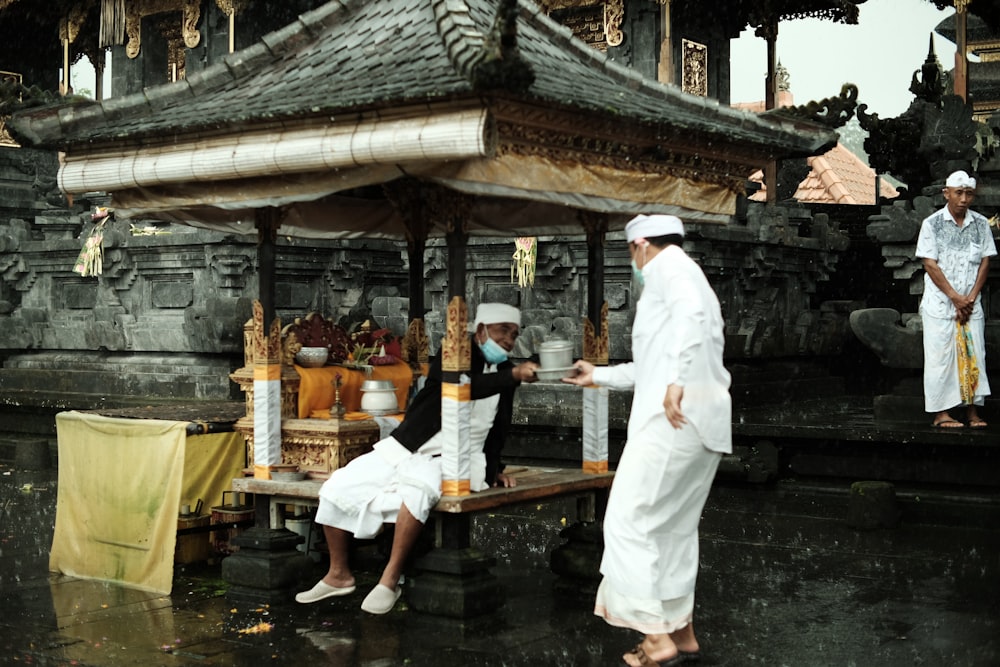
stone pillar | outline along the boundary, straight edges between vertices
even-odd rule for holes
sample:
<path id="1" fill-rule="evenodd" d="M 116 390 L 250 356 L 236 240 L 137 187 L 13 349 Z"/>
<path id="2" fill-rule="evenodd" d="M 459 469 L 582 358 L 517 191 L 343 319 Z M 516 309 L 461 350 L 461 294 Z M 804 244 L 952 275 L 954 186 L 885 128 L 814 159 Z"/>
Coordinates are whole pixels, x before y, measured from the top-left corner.
<path id="1" fill-rule="evenodd" d="M 494 611 L 504 603 L 504 594 L 497 578 L 489 569 L 495 565 L 495 558 L 487 556 L 471 545 L 471 517 L 467 513 L 443 513 L 435 517 L 435 548 L 415 562 L 420 574 L 408 580 L 405 590 L 408 604 L 416 611 L 455 618 L 470 618 Z"/>

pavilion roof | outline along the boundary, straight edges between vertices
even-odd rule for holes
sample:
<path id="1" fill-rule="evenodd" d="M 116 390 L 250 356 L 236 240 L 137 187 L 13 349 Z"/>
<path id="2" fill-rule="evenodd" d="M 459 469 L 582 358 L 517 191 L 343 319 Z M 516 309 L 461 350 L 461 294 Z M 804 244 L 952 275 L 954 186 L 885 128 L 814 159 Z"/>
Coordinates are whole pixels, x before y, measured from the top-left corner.
<path id="1" fill-rule="evenodd" d="M 716 173 L 731 171 L 729 190 L 738 190 L 750 164 L 760 166 L 769 158 L 816 155 L 835 143 L 836 135 L 818 125 L 735 110 L 645 78 L 584 44 L 531 3 L 502 0 L 344 0 L 327 3 L 251 46 L 188 78 L 120 98 L 29 109 L 16 114 L 9 124 L 21 141 L 65 151 L 67 164 L 100 156 L 135 157 L 152 148 L 197 154 L 199 142 L 215 142 L 216 147 L 298 129 L 313 131 L 317 127 L 343 127 L 348 132 L 362 120 L 377 123 L 395 115 L 439 118 L 443 113 L 483 110 L 479 132 L 484 138 L 470 156 L 461 151 L 439 158 L 453 167 L 458 159 L 490 159 L 497 156 L 497 107 L 506 107 L 505 125 L 518 124 L 520 108 L 536 127 L 564 125 L 567 117 L 576 119 L 560 141 L 584 160 L 608 163 L 602 152 L 614 132 L 641 137 L 645 176 L 666 155 L 675 162 L 660 175 L 675 171 L 678 149 L 686 153 L 685 179 L 697 181 L 700 161 L 712 156 Z M 169 203 L 135 207 L 144 211 L 183 207 L 174 196 Z M 119 190 L 112 178 L 106 186 L 91 177 L 87 189 Z M 352 186 L 386 181 L 384 173 L 367 180 L 351 179 Z M 632 201 L 625 209 L 652 210 L 647 203 Z M 323 184 L 325 194 L 333 194 L 345 185 Z M 518 197 L 536 197 L 517 185 Z M 303 195 L 315 200 L 321 194 L 314 189 Z M 133 189 L 147 191 L 150 185 L 140 183 Z"/>

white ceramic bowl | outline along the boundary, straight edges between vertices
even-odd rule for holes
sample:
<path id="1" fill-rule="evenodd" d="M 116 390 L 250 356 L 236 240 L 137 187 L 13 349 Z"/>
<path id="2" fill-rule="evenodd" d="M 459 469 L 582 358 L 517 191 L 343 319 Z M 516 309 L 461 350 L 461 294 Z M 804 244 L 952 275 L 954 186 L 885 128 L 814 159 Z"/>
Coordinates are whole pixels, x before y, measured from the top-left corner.
<path id="1" fill-rule="evenodd" d="M 311 368 L 321 367 L 325 365 L 329 357 L 329 350 L 325 347 L 302 347 L 296 355 L 296 360 L 300 366 Z"/>
<path id="2" fill-rule="evenodd" d="M 362 395 L 360 406 L 361 411 L 376 416 L 395 414 L 399 412 L 398 402 L 394 384 L 388 380 L 368 380 L 363 382 L 361 387 Z"/>

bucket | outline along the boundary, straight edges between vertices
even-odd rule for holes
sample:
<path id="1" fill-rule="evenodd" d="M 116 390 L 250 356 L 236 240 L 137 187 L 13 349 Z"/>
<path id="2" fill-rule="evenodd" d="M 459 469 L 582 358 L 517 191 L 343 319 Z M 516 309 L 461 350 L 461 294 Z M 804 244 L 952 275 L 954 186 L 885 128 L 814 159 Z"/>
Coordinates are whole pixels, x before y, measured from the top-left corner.
<path id="1" fill-rule="evenodd" d="M 211 544 L 216 554 L 227 555 L 238 551 L 238 547 L 232 544 L 232 539 L 246 530 L 247 526 L 235 525 L 243 522 L 254 521 L 254 506 L 241 504 L 240 492 L 224 491 L 222 495 L 222 505 L 211 507 L 211 523 L 218 526 L 211 534 Z M 227 494 L 231 495 L 230 502 L 226 503 Z"/>
<path id="2" fill-rule="evenodd" d="M 175 543 L 174 564 L 185 564 L 209 561 L 214 555 L 208 532 L 196 532 L 191 534 L 178 535 Z M 206 527 L 210 525 L 212 517 L 208 515 L 183 514 L 178 516 L 178 530 Z"/>
<path id="3" fill-rule="evenodd" d="M 313 519 L 311 513 L 305 513 L 285 518 L 285 527 L 292 532 L 303 537 L 305 542 L 296 546 L 298 551 L 305 553 L 313 562 L 319 562 L 322 557 L 318 549 L 321 542 L 322 530 L 320 526 L 314 525 Z"/>

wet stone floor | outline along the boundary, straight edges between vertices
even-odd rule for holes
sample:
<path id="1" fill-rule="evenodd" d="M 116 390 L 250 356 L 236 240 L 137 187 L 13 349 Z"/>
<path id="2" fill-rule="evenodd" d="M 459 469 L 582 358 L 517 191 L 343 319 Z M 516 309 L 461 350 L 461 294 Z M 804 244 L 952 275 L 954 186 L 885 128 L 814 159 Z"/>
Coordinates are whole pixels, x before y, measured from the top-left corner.
<path id="1" fill-rule="evenodd" d="M 227 598 L 218 563 L 176 567 L 172 594 L 163 596 L 101 582 L 73 579 L 46 571 L 58 490 L 54 471 L 19 471 L 0 465 L 0 665 L 331 665 L 337 667 L 619 665 L 621 653 L 640 638 L 633 632 L 610 627 L 591 614 L 592 595 L 567 591 L 548 570 L 548 551 L 561 542 L 559 534 L 570 506 L 530 506 L 482 518 L 475 527 L 479 548 L 497 557 L 495 570 L 506 591 L 507 601 L 497 612 L 464 623 L 416 613 L 401 602 L 388 616 L 374 617 L 359 610 L 361 599 L 377 578 L 377 554 L 359 550 L 358 594 L 306 607 L 290 602 L 256 607 Z M 702 665 L 835 666 L 880 667 L 923 665 L 1000 666 L 1000 545 L 995 498 L 925 489 L 909 494 L 900 528 L 858 532 L 846 526 L 846 485 L 784 481 L 764 486 L 717 482 L 704 513 L 695 625 L 703 650 Z M 317 563 L 310 579 L 320 576 L 325 564 Z"/>

